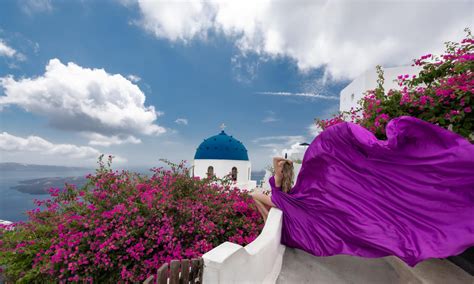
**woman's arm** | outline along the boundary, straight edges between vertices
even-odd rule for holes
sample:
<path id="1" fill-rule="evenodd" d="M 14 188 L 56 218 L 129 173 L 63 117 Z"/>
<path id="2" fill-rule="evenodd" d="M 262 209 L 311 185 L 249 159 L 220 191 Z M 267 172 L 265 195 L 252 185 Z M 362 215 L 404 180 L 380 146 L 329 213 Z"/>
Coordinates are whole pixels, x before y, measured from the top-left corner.
<path id="1" fill-rule="evenodd" d="M 275 172 L 277 172 L 276 169 L 282 169 L 283 163 L 285 161 L 290 162 L 288 163 L 293 163 L 293 161 L 291 161 L 291 160 L 280 157 L 274 157 L 273 160 L 273 167 L 275 170 Z"/>
<path id="2" fill-rule="evenodd" d="M 279 175 L 275 174 L 274 177 L 275 185 L 276 187 L 280 187 L 280 189 L 282 185 L 281 183 L 282 179 L 281 174 Z"/>
<path id="3" fill-rule="evenodd" d="M 285 160 L 284 158 L 280 157 L 274 157 L 273 160 L 273 167 L 275 171 L 276 174 L 277 170 L 279 167 L 278 163 L 283 160 Z"/>
<path id="4" fill-rule="evenodd" d="M 289 160 L 281 157 L 274 157 L 273 160 L 274 170 L 275 184 L 277 187 L 281 187 L 282 175 L 283 164 L 287 161 L 292 163 L 293 162 Z"/>
<path id="5" fill-rule="evenodd" d="M 281 186 L 282 174 L 281 170 L 282 172 L 281 162 L 285 159 L 278 157 L 274 157 L 273 160 L 274 176 L 275 180 L 275 184 L 278 188 L 279 187 Z"/>

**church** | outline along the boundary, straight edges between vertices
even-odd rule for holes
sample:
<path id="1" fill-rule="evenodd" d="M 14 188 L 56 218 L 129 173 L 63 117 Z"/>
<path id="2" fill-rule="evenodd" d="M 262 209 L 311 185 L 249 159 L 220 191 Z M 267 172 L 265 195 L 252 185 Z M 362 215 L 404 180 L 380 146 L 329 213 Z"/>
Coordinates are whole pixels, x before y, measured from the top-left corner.
<path id="1" fill-rule="evenodd" d="M 231 185 L 232 189 L 234 187 L 241 189 L 253 190 L 256 186 L 257 182 L 251 179 L 251 163 L 248 157 L 247 150 L 243 143 L 224 131 L 225 125 L 222 124 L 220 133 L 205 139 L 197 148 L 192 165 L 192 176 L 197 176 L 201 178 L 205 178 L 211 176 L 222 178 L 226 175 L 230 175 L 235 184 Z"/>

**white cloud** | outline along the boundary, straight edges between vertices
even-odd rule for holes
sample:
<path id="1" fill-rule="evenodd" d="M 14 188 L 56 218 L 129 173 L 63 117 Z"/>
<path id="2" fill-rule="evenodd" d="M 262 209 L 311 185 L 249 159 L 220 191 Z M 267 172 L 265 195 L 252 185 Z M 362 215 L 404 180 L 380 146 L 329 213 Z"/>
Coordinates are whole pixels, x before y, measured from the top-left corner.
<path id="1" fill-rule="evenodd" d="M 300 145 L 302 143 L 306 143 L 310 144 L 322 131 L 322 129 L 314 123 L 307 126 L 307 135 L 291 135 L 271 136 L 259 137 L 252 140 L 252 142 L 262 148 L 267 148 L 269 151 L 266 156 L 263 157 L 263 159 L 269 158 L 276 156 L 284 157 L 286 153 L 288 158 L 293 160 L 300 159 L 302 160 L 305 152 L 308 146 Z M 257 148 L 256 151 L 262 151 Z"/>
<path id="2" fill-rule="evenodd" d="M 275 117 L 275 113 L 276 112 L 270 110 L 266 111 L 268 114 L 263 120 L 262 118 L 262 122 L 265 123 L 275 122 L 280 120 Z"/>
<path id="3" fill-rule="evenodd" d="M 206 3 L 202 1 L 195 0 L 183 1 L 154 1 L 140 0 L 138 2 L 143 18 L 138 22 L 142 27 L 159 37 L 166 37 L 173 41 L 178 40 L 186 41 L 195 37 L 206 38 L 206 31 L 211 28 L 213 23 L 211 18 L 213 14 L 211 3 Z M 125 1 L 126 5 L 130 6 L 130 1 Z"/>
<path id="4" fill-rule="evenodd" d="M 270 159 L 271 157 L 278 156 L 284 157 L 285 153 L 288 153 L 288 158 L 295 159 L 299 159 L 302 154 L 307 147 L 299 146 L 300 143 L 307 142 L 305 137 L 300 135 L 284 135 L 280 136 L 269 136 L 257 138 L 251 141 L 261 147 L 268 148 L 270 152 L 267 157 Z"/>
<path id="5" fill-rule="evenodd" d="M 240 83 L 244 83 L 248 84 L 252 82 L 253 80 L 257 78 L 259 64 L 261 60 L 257 60 L 249 59 L 247 55 L 238 54 L 231 57 L 231 62 L 233 78 Z"/>
<path id="6" fill-rule="evenodd" d="M 275 154 L 278 156 L 285 157 L 285 154 L 287 154 L 287 158 L 293 160 L 298 160 L 296 159 L 302 160 L 305 152 L 308 146 L 303 146 L 299 144 L 301 143 L 293 143 L 289 148 L 285 148 L 280 151 L 281 152 L 275 151 Z"/>
<path id="7" fill-rule="evenodd" d="M 101 152 L 94 148 L 87 146 L 79 146 L 71 144 L 55 144 L 40 137 L 39 136 L 31 135 L 25 138 L 12 135 L 6 132 L 2 132 L 0 135 L 0 151 L 10 154 L 16 152 L 24 153 L 25 152 L 34 153 L 37 155 L 44 157 L 58 157 L 62 158 L 75 159 L 81 162 L 87 161 L 96 161 L 101 154 Z M 127 160 L 119 156 L 115 156 L 114 160 L 122 164 Z"/>
<path id="8" fill-rule="evenodd" d="M 27 14 L 31 15 L 35 13 L 50 12 L 54 9 L 53 8 L 51 0 L 22 0 L 18 2 L 20 6 L 22 11 Z"/>
<path id="9" fill-rule="evenodd" d="M 302 93 L 282 92 L 270 92 L 266 91 L 268 92 L 255 92 L 258 94 L 268 95 L 281 96 L 290 96 L 303 97 L 317 99 L 334 100 L 339 101 L 339 97 L 334 96 L 330 96 L 313 93 Z"/>
<path id="10" fill-rule="evenodd" d="M 141 77 L 138 76 L 133 74 L 131 74 L 127 76 L 128 79 L 134 83 L 138 83 L 137 82 L 141 81 Z"/>
<path id="11" fill-rule="evenodd" d="M 143 141 L 131 135 L 128 136 L 120 135 L 105 136 L 97 133 L 92 133 L 84 132 L 83 135 L 89 139 L 89 144 L 92 145 L 104 146 L 119 145 L 128 143 L 133 144 L 139 144 Z"/>
<path id="12" fill-rule="evenodd" d="M 307 128 L 308 134 L 311 139 L 313 139 L 323 131 L 321 127 L 315 123 L 311 123 Z"/>
<path id="13" fill-rule="evenodd" d="M 12 57 L 16 54 L 16 50 L 7 45 L 4 41 L 0 39 L 0 56 Z"/>
<path id="14" fill-rule="evenodd" d="M 175 123 L 182 125 L 188 125 L 188 120 L 184 118 L 179 118 L 175 120 Z"/>
<path id="15" fill-rule="evenodd" d="M 258 144 L 262 142 L 275 140 L 278 141 L 283 141 L 288 144 L 292 144 L 298 141 L 304 140 L 304 137 L 300 135 L 283 135 L 281 136 L 271 136 L 259 137 L 252 140 L 253 143 L 257 143 Z"/>
<path id="16" fill-rule="evenodd" d="M 41 76 L 33 78 L 24 78 L 17 80 L 10 76 L 0 78 L 0 85 L 4 90 L 4 96 L 0 96 L 0 107 L 11 105 L 17 105 L 29 112 L 47 117 L 51 126 L 63 130 L 96 133 L 100 135 L 95 137 L 109 136 L 110 141 L 116 140 L 120 137 L 127 137 L 134 134 L 159 135 L 167 131 L 164 127 L 155 124 L 156 118 L 164 113 L 155 111 L 154 106 L 145 106 L 145 96 L 138 86 L 134 84 L 119 74 L 109 74 L 103 69 L 93 69 L 85 68 L 71 62 L 65 65 L 58 59 L 51 59 L 47 65 L 45 73 Z M 103 137 L 98 140 L 94 137 L 94 141 L 104 141 Z"/>
<path id="17" fill-rule="evenodd" d="M 262 118 L 262 122 L 266 123 L 275 122 L 279 120 L 280 119 L 275 119 L 277 118 L 270 116 L 265 117 L 263 120 Z"/>
<path id="18" fill-rule="evenodd" d="M 24 61 L 26 60 L 26 56 L 8 45 L 3 39 L 0 39 L 0 56 L 2 56 L 18 60 L 19 61 Z"/>
<path id="19" fill-rule="evenodd" d="M 288 57 L 295 61 L 300 70 L 305 71 L 318 68 L 324 68 L 326 78 L 341 79 L 353 78 L 378 64 L 386 66 L 408 64 L 412 59 L 427 53 L 439 53 L 444 49 L 443 42 L 450 40 L 458 40 L 464 35 L 463 28 L 473 26 L 472 13 L 474 4 L 471 0 L 409 1 L 356 1 L 348 0 L 332 1 L 250 0 L 231 1 L 227 0 L 211 1 L 196 0 L 184 1 L 121 0 L 129 6 L 134 2 L 139 8 L 142 17 L 137 21 L 142 27 L 158 37 L 176 41 L 188 42 L 194 39 L 206 39 L 209 31 L 220 33 L 235 41 L 236 46 L 245 54 L 251 52 L 262 56 L 279 57 Z"/>

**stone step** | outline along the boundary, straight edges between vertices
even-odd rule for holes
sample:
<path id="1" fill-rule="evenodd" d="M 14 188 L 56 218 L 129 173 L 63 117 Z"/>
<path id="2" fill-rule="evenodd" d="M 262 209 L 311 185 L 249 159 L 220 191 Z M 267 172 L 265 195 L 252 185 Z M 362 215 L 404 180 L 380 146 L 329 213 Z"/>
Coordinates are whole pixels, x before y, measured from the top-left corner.
<path id="1" fill-rule="evenodd" d="M 470 275 L 455 265 L 448 261 L 441 259 L 431 259 L 420 263 L 413 268 L 407 266 L 404 262 L 393 256 L 380 258 L 367 258 L 345 255 L 339 255 L 327 257 L 317 257 L 301 250 L 287 247 L 284 254 L 282 268 L 276 283 L 282 284 L 285 283 L 311 283 L 320 284 L 324 283 L 339 284 L 348 284 L 346 283 L 361 284 L 381 283 L 388 284 L 402 284 L 408 283 L 415 284 L 424 283 L 443 284 L 447 283 L 452 284 L 474 284 L 474 277 Z"/>

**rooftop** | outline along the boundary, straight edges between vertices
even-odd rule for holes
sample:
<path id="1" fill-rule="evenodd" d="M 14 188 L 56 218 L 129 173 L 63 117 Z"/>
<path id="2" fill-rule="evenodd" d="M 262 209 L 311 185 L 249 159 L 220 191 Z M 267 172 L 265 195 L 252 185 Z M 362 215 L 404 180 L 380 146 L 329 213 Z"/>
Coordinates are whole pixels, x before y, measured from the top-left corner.
<path id="1" fill-rule="evenodd" d="M 247 150 L 243 144 L 243 143 L 236 139 L 231 135 L 230 136 L 225 133 L 223 129 L 219 134 L 210 137 L 204 140 L 198 147 L 195 154 L 194 159 L 214 159 L 237 160 L 249 160 L 248 157 Z"/>

